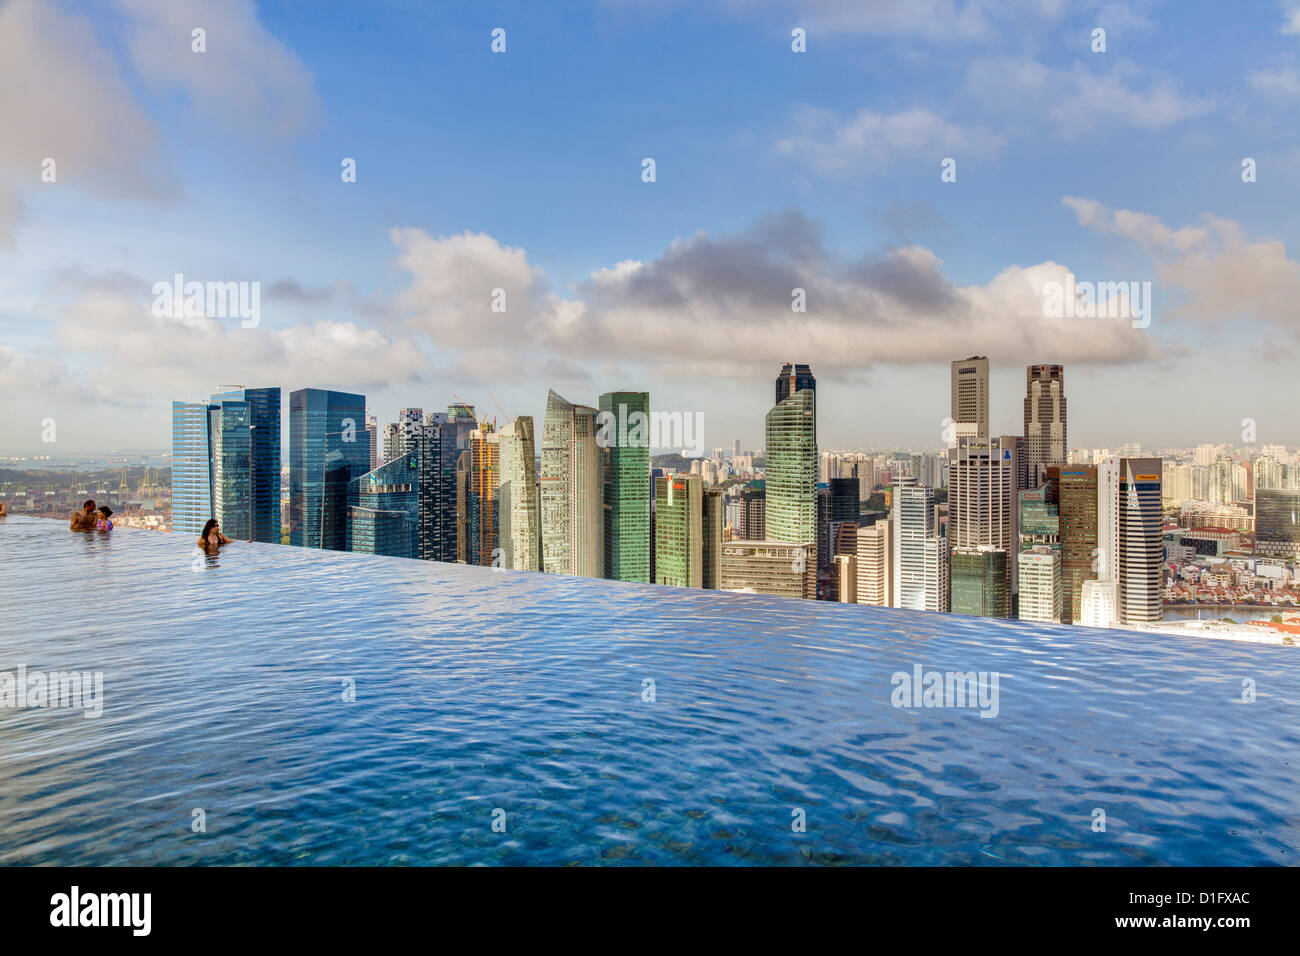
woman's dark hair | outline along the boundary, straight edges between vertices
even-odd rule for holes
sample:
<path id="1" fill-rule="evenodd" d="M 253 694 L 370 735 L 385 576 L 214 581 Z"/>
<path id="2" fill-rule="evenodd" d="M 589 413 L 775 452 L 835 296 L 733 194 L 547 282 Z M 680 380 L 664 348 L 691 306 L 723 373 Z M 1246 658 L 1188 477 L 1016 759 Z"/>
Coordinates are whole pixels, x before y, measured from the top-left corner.
<path id="1" fill-rule="evenodd" d="M 113 512 L 112 513 L 112 509 L 107 506 L 102 506 L 98 509 L 103 515 L 105 519 L 109 518 Z"/>
<path id="2" fill-rule="evenodd" d="M 218 525 L 218 521 L 214 518 L 210 518 L 204 525 L 200 538 L 206 541 L 212 528 Z"/>

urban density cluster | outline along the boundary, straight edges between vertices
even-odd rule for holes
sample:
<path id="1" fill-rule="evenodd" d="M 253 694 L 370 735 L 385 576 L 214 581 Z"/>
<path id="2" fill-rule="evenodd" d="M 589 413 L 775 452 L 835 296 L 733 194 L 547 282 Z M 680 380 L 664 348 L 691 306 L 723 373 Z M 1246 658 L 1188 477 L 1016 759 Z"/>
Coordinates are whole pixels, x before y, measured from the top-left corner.
<path id="1" fill-rule="evenodd" d="M 1027 367 L 1023 435 L 990 435 L 989 359 L 978 356 L 952 362 L 947 448 L 935 453 L 880 455 L 818 452 L 816 380 L 807 364 L 785 364 L 777 377 L 761 455 L 742 454 L 739 446 L 674 466 L 650 456 L 659 419 L 646 392 L 608 392 L 593 406 L 574 404 L 550 391 L 540 438 L 529 415 L 499 427 L 459 400 L 444 411 L 400 410 L 397 421 L 381 426 L 359 394 L 308 388 L 289 394 L 287 522 L 282 521 L 280 388 L 228 388 L 198 403 L 173 402 L 172 529 L 196 535 L 213 516 L 229 538 L 590 577 L 1103 627 L 1159 622 L 1165 601 L 1198 601 L 1197 589 L 1245 588 L 1283 608 L 1296 604 L 1292 586 L 1300 553 L 1300 467 L 1283 446 L 1268 446 L 1246 464 L 1216 446 L 1199 446 L 1189 462 L 1144 455 L 1139 448 L 1068 450 L 1064 368 L 1048 364 Z"/>

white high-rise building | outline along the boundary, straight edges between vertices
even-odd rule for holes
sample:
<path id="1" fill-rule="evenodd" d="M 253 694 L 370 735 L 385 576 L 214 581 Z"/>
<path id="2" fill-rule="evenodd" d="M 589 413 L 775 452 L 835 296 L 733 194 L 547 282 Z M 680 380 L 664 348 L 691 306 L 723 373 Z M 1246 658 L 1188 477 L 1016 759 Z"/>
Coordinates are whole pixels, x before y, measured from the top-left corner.
<path id="1" fill-rule="evenodd" d="M 879 519 L 871 526 L 859 526 L 857 534 L 857 603 L 885 607 L 893 606 L 893 557 L 892 522 L 888 519 Z"/>
<path id="2" fill-rule="evenodd" d="M 1049 546 L 1038 545 L 1019 553 L 1019 619 L 1049 623 L 1060 623 L 1062 618 L 1061 553 Z"/>
<path id="3" fill-rule="evenodd" d="M 1016 436 L 1004 436 L 987 442 L 960 440 L 957 446 L 949 451 L 948 512 L 950 546 L 955 549 L 977 550 L 987 546 L 1005 551 L 1009 557 L 1006 571 L 1005 594 L 1013 595 L 1019 586 L 1015 560 L 1019 550 L 1019 509 L 1018 505 L 1020 441 Z"/>
<path id="4" fill-rule="evenodd" d="M 893 607 L 926 610 L 927 581 L 926 542 L 935 536 L 933 490 L 919 484 L 911 476 L 896 479 L 893 489 L 891 522 L 893 526 Z"/>
<path id="5" fill-rule="evenodd" d="M 1106 628 L 1112 627 L 1117 621 L 1117 600 L 1115 583 L 1110 581 L 1091 580 L 1083 582 L 1081 596 L 1082 617 L 1079 623 L 1084 626 Z"/>

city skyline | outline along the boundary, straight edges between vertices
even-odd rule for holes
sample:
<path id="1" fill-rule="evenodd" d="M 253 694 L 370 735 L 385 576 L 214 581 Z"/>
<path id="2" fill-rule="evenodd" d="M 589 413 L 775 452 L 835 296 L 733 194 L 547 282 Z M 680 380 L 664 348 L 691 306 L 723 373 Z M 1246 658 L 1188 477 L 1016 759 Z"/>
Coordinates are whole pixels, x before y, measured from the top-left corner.
<path id="1" fill-rule="evenodd" d="M 991 434 L 1019 433 L 1018 380 L 1031 362 L 1070 366 L 1075 445 L 1176 445 L 1233 441 L 1248 417 L 1264 443 L 1300 444 L 1287 370 L 1296 361 L 1300 226 L 1288 204 L 1300 157 L 1295 129 L 1272 119 L 1300 96 L 1294 32 L 1282 3 L 1235 12 L 1227 30 L 1208 12 L 1135 5 L 954 4 L 958 17 L 927 16 L 921 7 L 874 13 L 823 0 L 667 7 L 627 3 L 509 4 L 489 19 L 456 9 L 437 22 L 413 2 L 356 12 L 363 29 L 343 41 L 288 2 L 208 6 L 210 43 L 202 54 L 163 2 L 108 3 L 93 27 L 73 4 L 13 0 L 0 9 L 0 42 L 30 101 L 8 120 L 0 165 L 0 453 L 86 455 L 167 444 L 162 401 L 195 391 L 195 381 L 269 382 L 366 393 L 378 418 L 491 390 L 511 414 L 542 420 L 547 389 L 588 398 L 622 387 L 674 395 L 679 407 L 706 413 L 709 445 L 759 446 L 763 425 L 748 413 L 793 343 L 824 382 L 819 446 L 928 446 L 948 408 L 943 396 L 908 392 L 961 354 L 990 356 Z M 1144 320 L 1044 317 L 1048 285 L 1151 283 Z M 190 282 L 257 285 L 257 320 L 160 308 L 156 290 Z M 1222 401 L 1191 407 L 1188 381 L 1216 383 Z M 865 435 L 853 408 L 885 409 Z M 1196 63 L 1212 53 L 1220 78 L 1212 86 Z M 602 71 L 602 84 L 585 83 L 575 61 Z M 491 52 L 491 29 L 506 30 L 505 52 Z M 793 28 L 807 31 L 806 52 L 792 50 Z M 650 52 L 667 46 L 683 55 L 670 63 Z M 725 77 L 751 77 L 739 96 Z"/>

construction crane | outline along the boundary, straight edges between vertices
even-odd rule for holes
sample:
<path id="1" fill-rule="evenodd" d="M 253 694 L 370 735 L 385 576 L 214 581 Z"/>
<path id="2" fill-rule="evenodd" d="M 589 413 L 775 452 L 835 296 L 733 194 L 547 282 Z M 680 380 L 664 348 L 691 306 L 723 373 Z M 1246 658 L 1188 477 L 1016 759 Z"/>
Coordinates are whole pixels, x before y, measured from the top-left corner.
<path id="1" fill-rule="evenodd" d="M 488 393 L 488 396 L 493 402 L 501 413 L 504 421 L 508 423 L 513 420 L 491 393 Z"/>

